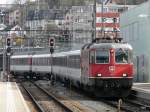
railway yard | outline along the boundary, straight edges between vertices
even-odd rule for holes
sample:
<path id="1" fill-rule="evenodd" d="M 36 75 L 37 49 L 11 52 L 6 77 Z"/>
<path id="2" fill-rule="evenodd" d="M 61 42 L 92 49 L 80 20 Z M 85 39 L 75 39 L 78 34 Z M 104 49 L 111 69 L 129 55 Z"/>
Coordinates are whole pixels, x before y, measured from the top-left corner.
<path id="1" fill-rule="evenodd" d="M 1 0 L 0 5 L 0 112 L 150 112 L 150 52 L 149 48 L 150 26 L 150 0 Z"/>
<path id="2" fill-rule="evenodd" d="M 1 88 L 2 90 L 2 87 L 4 92 L 4 86 L 7 86 L 5 92 L 7 93 L 3 93 L 1 89 L 0 92 L 8 96 L 5 97 L 11 96 L 9 94 L 13 95 L 14 96 L 11 102 L 8 103 L 8 99 L 3 98 L 1 102 L 2 105 L 5 101 L 8 104 L 6 105 L 11 107 L 12 109 L 9 110 L 9 112 L 59 112 L 150 112 L 150 101 L 148 97 L 149 93 L 148 89 L 149 85 L 147 84 L 143 86 L 143 84 L 134 84 L 131 94 L 126 98 L 121 99 L 115 98 L 101 98 L 93 97 L 93 95 L 83 91 L 71 86 L 67 87 L 62 83 L 58 82 L 55 82 L 53 86 L 50 81 L 43 80 L 35 81 L 27 81 L 21 80 L 23 81 L 17 81 L 17 83 L 13 82 L 1 82 Z M 19 96 L 24 96 L 20 98 L 23 103 L 22 105 L 16 98 L 19 99 L 17 95 L 16 96 L 13 94 L 17 92 L 20 93 Z M 7 94 L 8 91 L 12 91 L 12 93 Z M 3 111 L 4 108 L 0 108 L 0 111 Z M 23 109 L 23 110 L 20 109 L 25 107 L 26 109 L 27 110 Z M 12 89 L 17 88 L 19 89 L 14 90 Z M 18 107 L 20 110 L 18 111 Z"/>

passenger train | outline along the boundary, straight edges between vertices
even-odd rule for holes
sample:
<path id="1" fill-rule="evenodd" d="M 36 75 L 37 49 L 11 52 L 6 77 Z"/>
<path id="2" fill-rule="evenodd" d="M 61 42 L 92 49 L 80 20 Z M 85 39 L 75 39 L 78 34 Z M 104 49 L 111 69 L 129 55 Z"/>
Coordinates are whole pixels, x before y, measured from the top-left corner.
<path id="1" fill-rule="evenodd" d="M 37 78 L 47 76 L 52 76 L 64 82 L 67 82 L 67 84 L 71 83 L 73 85 L 93 93 L 98 96 L 111 97 L 126 97 L 130 92 L 132 86 L 133 74 L 133 64 L 132 60 L 133 54 L 133 50 L 131 46 L 127 43 L 115 43 L 117 42 L 113 43 L 106 42 L 104 43 L 92 43 L 84 45 L 81 50 L 70 51 L 68 52 L 64 52 L 54 53 L 51 57 L 51 54 L 45 54 L 23 55 L 15 55 L 11 56 L 11 62 L 10 69 L 12 74 L 16 76 L 20 75 L 21 74 L 25 77 L 35 77 Z"/>

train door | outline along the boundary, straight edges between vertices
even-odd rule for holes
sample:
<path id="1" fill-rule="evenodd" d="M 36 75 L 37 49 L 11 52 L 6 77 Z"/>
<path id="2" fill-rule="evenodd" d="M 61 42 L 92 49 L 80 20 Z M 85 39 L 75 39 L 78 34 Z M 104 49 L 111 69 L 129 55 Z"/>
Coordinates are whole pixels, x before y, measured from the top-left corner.
<path id="1" fill-rule="evenodd" d="M 90 67 L 89 66 L 90 71 L 89 69 L 90 75 L 91 78 L 92 76 L 92 68 L 93 66 L 91 65 L 95 64 L 96 60 L 94 59 L 96 59 L 95 56 L 95 50 L 91 50 L 90 53 L 90 59 L 89 63 Z"/>

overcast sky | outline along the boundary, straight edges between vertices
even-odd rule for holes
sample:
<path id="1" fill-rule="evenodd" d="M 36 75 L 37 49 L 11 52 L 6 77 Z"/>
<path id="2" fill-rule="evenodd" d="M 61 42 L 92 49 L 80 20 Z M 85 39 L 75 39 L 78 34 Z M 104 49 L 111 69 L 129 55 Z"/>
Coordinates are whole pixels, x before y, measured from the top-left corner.
<path id="1" fill-rule="evenodd" d="M 14 3 L 12 2 L 16 0 L 14 0 L 0 0 L 0 4 L 9 4 Z M 21 0 L 21 3 L 23 3 L 28 0 Z M 32 1 L 36 1 L 34 0 L 29 0 Z"/>
<path id="2" fill-rule="evenodd" d="M 0 0 L 0 4 L 10 4 L 15 0 Z"/>
<path id="3" fill-rule="evenodd" d="M 1 0 L 0 3 L 1 4 L 6 4 L 7 1 L 5 0 Z"/>

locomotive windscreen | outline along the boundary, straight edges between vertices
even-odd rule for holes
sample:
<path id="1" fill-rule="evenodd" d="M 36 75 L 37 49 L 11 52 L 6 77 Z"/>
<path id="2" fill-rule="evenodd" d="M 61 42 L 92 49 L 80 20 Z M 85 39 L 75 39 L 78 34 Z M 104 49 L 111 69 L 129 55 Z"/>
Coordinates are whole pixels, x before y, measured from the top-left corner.
<path id="1" fill-rule="evenodd" d="M 103 50 L 105 49 L 100 49 L 96 51 L 96 63 L 109 63 L 109 50 L 107 49 Z"/>
<path id="2" fill-rule="evenodd" d="M 116 49 L 115 52 L 115 59 L 116 63 L 128 63 L 129 59 L 127 58 L 129 58 L 129 54 L 128 49 L 118 48 L 120 49 Z"/>

